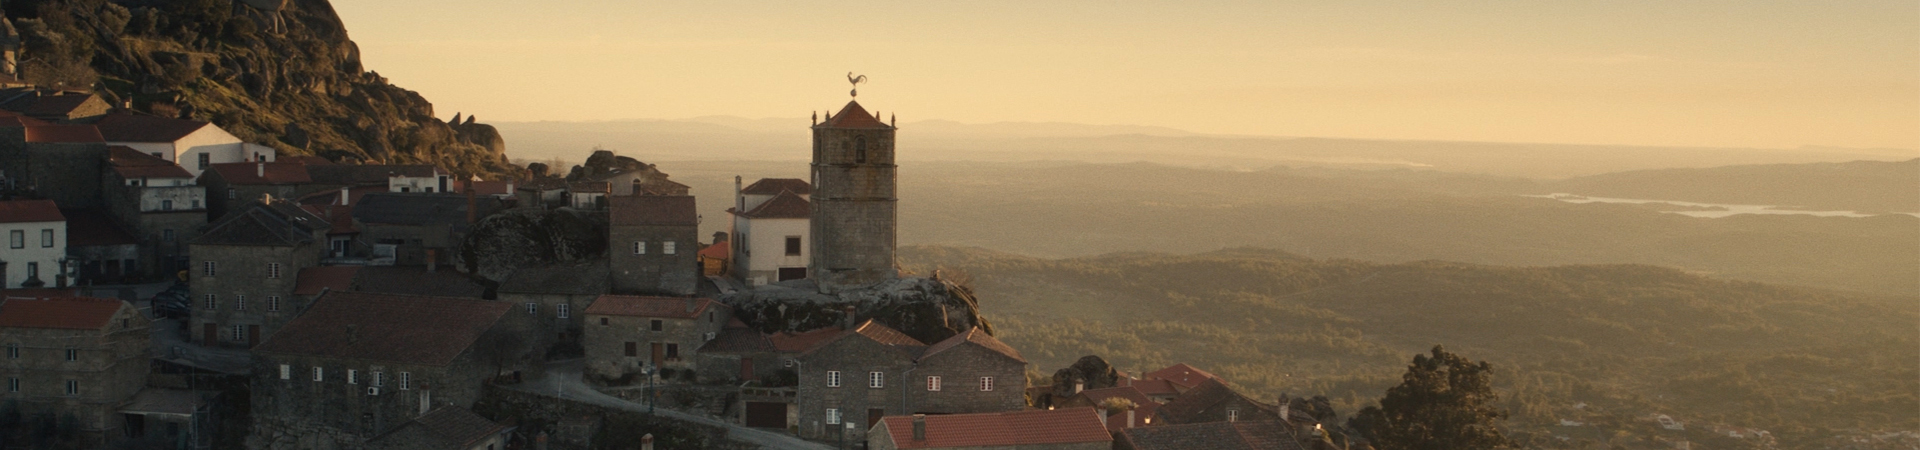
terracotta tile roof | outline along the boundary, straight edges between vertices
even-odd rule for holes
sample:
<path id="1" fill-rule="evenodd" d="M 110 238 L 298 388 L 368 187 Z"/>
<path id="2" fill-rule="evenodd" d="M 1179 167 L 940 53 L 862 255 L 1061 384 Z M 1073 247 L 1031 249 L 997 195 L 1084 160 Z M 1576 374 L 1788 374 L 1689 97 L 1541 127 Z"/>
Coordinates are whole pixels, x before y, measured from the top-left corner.
<path id="1" fill-rule="evenodd" d="M 923 353 L 920 359 L 925 359 L 964 344 L 972 344 L 1009 357 L 1025 364 L 1026 360 L 1016 350 L 995 338 L 978 327 L 973 327 L 966 331 L 955 335 L 931 346 Z"/>
<path id="2" fill-rule="evenodd" d="M 361 266 L 322 266 L 305 268 L 299 271 L 297 275 L 293 294 L 310 296 L 320 294 L 324 291 L 346 291 L 350 290 Z"/>
<path id="3" fill-rule="evenodd" d="M 57 222 L 66 220 L 56 205 L 52 200 L 0 200 L 0 223 L 51 222 Z"/>
<path id="4" fill-rule="evenodd" d="M 913 416 L 889 416 L 882 419 L 886 432 L 899 449 L 990 447 L 1101 442 L 1110 442 L 1114 439 L 1103 425 L 1097 412 L 1092 408 L 1070 408 L 1050 410 L 1032 410 L 990 413 L 935 415 L 925 416 L 925 440 L 913 440 Z"/>
<path id="5" fill-rule="evenodd" d="M 127 245 L 138 244 L 138 240 L 132 235 L 119 227 L 113 220 L 103 213 L 90 210 L 61 210 L 62 215 L 67 218 L 67 227 L 66 246 L 72 247 Z"/>
<path id="6" fill-rule="evenodd" d="M 1219 379 L 1218 376 L 1183 363 L 1179 363 L 1162 369 L 1145 374 L 1146 379 L 1156 379 L 1169 381 L 1184 388 L 1192 388 L 1209 379 Z"/>
<path id="7" fill-rule="evenodd" d="M 595 295 L 607 293 L 610 289 L 609 270 L 604 261 L 579 264 L 516 268 L 500 285 L 499 291 L 505 293 L 550 294 L 577 295 Z"/>
<path id="8" fill-rule="evenodd" d="M 791 178 L 763 178 L 747 186 L 741 190 L 741 194 L 756 195 L 776 195 L 783 191 L 790 191 L 796 194 L 807 195 L 812 194 L 812 187 L 806 180 Z"/>
<path id="9" fill-rule="evenodd" d="M 1107 425 L 1110 431 L 1117 431 L 1134 427 L 1151 426 L 1160 403 L 1145 403 L 1133 409 L 1134 416 L 1131 426 L 1127 423 L 1127 411 L 1119 411 L 1108 415 Z"/>
<path id="10" fill-rule="evenodd" d="M 885 345 L 900 346 L 916 346 L 923 347 L 927 345 L 895 329 L 873 320 L 869 319 L 853 329 L 855 333 L 865 336 Z"/>
<path id="11" fill-rule="evenodd" d="M 443 255 L 439 265 L 434 271 L 430 272 L 423 266 L 369 266 L 361 268 L 355 276 L 353 287 L 356 292 L 404 295 L 480 298 L 485 296 L 487 287 L 474 276 L 456 271 L 447 261 L 452 257 Z"/>
<path id="12" fill-rule="evenodd" d="M 731 354 L 748 353 L 775 353 L 777 349 L 767 336 L 751 328 L 729 326 L 718 333 L 714 339 L 707 342 L 698 349 L 699 353 L 727 353 Z"/>
<path id="13" fill-rule="evenodd" d="M 47 125 L 47 122 L 27 117 L 10 114 L 0 115 L 0 127 L 9 128 L 18 128 L 30 126 Z"/>
<path id="14" fill-rule="evenodd" d="M 315 184 L 340 185 L 353 186 L 357 185 L 374 184 L 385 186 L 391 177 L 398 176 L 417 178 L 429 178 L 448 173 L 434 165 L 428 164 L 325 164 L 306 166 L 307 175 Z"/>
<path id="15" fill-rule="evenodd" d="M 440 193 L 413 193 L 371 192 L 357 200 L 352 207 L 354 219 L 369 224 L 423 225 L 454 225 L 463 229 L 467 224 L 469 200 L 466 196 Z M 507 207 L 501 199 L 489 196 L 473 198 L 472 205 L 475 209 L 473 216 L 477 220 L 487 217 Z"/>
<path id="16" fill-rule="evenodd" d="M 106 141 L 119 142 L 170 143 L 179 140 L 209 125 L 209 122 L 169 118 L 120 112 L 107 115 L 94 124 Z"/>
<path id="17" fill-rule="evenodd" d="M 123 300 L 88 297 L 51 297 L 35 299 L 9 298 L 0 301 L 0 328 L 100 329 L 108 325 L 111 318 L 127 305 Z"/>
<path id="18" fill-rule="evenodd" d="M 710 308 L 716 307 L 725 308 L 726 306 L 708 298 L 690 298 L 613 295 L 609 294 L 598 297 L 586 310 L 588 314 L 687 319 L 696 318 Z M 689 303 L 693 304 L 692 308 L 688 307 Z"/>
<path id="19" fill-rule="evenodd" d="M 849 330 L 843 330 L 833 327 L 818 329 L 796 335 L 785 344 L 777 335 L 774 340 L 775 345 L 785 351 L 803 343 L 805 347 L 798 347 L 800 352 L 809 353 L 844 337 L 859 335 L 884 345 L 895 347 L 911 352 L 924 350 L 926 344 L 874 320 L 870 319 Z"/>
<path id="20" fill-rule="evenodd" d="M 125 179 L 154 178 L 193 178 L 192 174 L 173 162 L 124 146 L 108 146 L 109 161 L 114 167 L 115 172 Z"/>
<path id="21" fill-rule="evenodd" d="M 448 405 L 431 411 L 369 441 L 376 448 L 392 448 L 396 445 L 406 445 L 410 448 L 435 449 L 466 449 L 505 430 L 507 426 L 499 424 L 478 415 L 465 408 Z"/>
<path id="22" fill-rule="evenodd" d="M 334 291 L 321 296 L 310 307 L 255 348 L 255 353 L 312 356 L 435 366 L 445 366 L 468 349 L 512 308 L 508 303 L 475 299 L 428 296 L 413 296 Z"/>
<path id="23" fill-rule="evenodd" d="M 1123 446 L 1138 450 L 1304 450 L 1295 439 L 1286 423 L 1275 421 L 1239 421 L 1235 422 L 1219 422 L 1141 427 L 1122 430 L 1119 436 Z"/>
<path id="24" fill-rule="evenodd" d="M 678 226 L 698 226 L 699 218 L 695 205 L 695 199 L 691 196 L 615 196 L 609 198 L 609 223 L 614 226 L 655 226 L 659 225 Z"/>
<path id="25" fill-rule="evenodd" d="M 98 143 L 105 142 L 98 129 L 91 125 L 27 125 L 25 129 L 25 141 L 40 143 Z"/>
<path id="26" fill-rule="evenodd" d="M 353 223 L 352 210 L 351 206 L 331 205 L 314 205 L 306 204 L 301 207 L 308 212 L 327 221 L 331 225 L 326 233 L 330 235 L 353 234 L 361 232 Z"/>
<path id="27" fill-rule="evenodd" d="M 228 184 L 239 185 L 277 185 L 311 183 L 306 165 L 298 163 L 276 162 L 240 162 L 236 163 L 219 163 L 210 165 L 210 171 L 215 173 Z"/>
<path id="28" fill-rule="evenodd" d="M 846 332 L 836 327 L 828 327 L 797 333 L 782 332 L 768 336 L 769 341 L 774 345 L 776 351 L 786 353 L 796 353 L 808 350 Z"/>
<path id="29" fill-rule="evenodd" d="M 1160 404 L 1138 390 L 1129 386 L 1086 390 L 1062 401 L 1056 402 L 1058 405 L 1098 407 L 1109 398 L 1124 398 L 1135 403 L 1133 426 L 1151 425 L 1151 420 Z M 1108 428 L 1114 430 L 1128 428 L 1125 410 L 1109 415 Z"/>
<path id="30" fill-rule="evenodd" d="M 790 191 L 783 191 L 778 195 L 760 204 L 751 210 L 740 215 L 751 218 L 809 218 L 811 213 L 809 201 Z"/>
<path id="31" fill-rule="evenodd" d="M 1158 415 L 1169 423 L 1187 423 L 1198 420 L 1194 417 L 1223 402 L 1233 399 L 1241 399 L 1263 410 L 1269 411 L 1277 415 L 1277 408 L 1251 399 L 1231 389 L 1218 379 L 1207 379 L 1200 384 L 1159 408 Z M 1252 417 L 1253 411 L 1244 411 L 1241 417 Z"/>
<path id="32" fill-rule="evenodd" d="M 730 259 L 730 245 L 729 241 L 722 241 L 707 246 L 701 249 L 696 255 L 712 259 Z"/>
<path id="33" fill-rule="evenodd" d="M 841 128 L 891 128 L 873 116 L 855 101 L 850 101 L 845 107 L 820 125 L 824 127 Z"/>
<path id="34" fill-rule="evenodd" d="M 1172 382 L 1165 380 L 1131 380 L 1129 386 L 1134 388 L 1145 394 L 1152 396 L 1164 395 L 1169 396 L 1179 395 L 1179 391 Z"/>
<path id="35" fill-rule="evenodd" d="M 26 299 L 38 299 L 72 297 L 79 297 L 79 288 L 22 288 L 20 289 L 0 289 L 0 299 L 9 299 L 13 298 Z"/>

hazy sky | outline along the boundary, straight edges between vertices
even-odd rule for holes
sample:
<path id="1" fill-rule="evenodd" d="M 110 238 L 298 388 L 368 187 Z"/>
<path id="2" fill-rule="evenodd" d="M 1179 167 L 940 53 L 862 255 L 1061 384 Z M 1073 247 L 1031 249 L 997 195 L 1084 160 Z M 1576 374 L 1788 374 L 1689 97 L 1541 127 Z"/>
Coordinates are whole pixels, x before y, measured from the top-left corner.
<path id="1" fill-rule="evenodd" d="M 898 114 L 902 121 L 945 119 L 973 123 L 1016 121 L 1157 125 L 1209 133 L 1370 138 L 1765 147 L 1832 146 L 1920 148 L 1920 1 L 1866 1 L 1301 1 L 1203 2 L 1079 1 L 794 2 L 580 0 L 568 2 L 484 0 L 332 0 L 370 69 L 426 96 L 443 118 L 462 111 L 486 121 L 673 119 L 710 115 L 805 118 L 810 111 L 840 107 L 847 99 L 846 71 L 869 75 L 860 97 L 868 109 Z"/>

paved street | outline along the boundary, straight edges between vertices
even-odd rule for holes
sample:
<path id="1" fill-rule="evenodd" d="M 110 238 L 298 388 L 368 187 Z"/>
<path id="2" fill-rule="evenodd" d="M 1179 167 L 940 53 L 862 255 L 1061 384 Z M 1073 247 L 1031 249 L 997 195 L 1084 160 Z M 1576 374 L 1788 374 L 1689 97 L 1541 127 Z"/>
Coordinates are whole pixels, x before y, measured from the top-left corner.
<path id="1" fill-rule="evenodd" d="M 525 392 L 584 402 L 607 407 L 639 412 L 647 412 L 647 406 L 604 394 L 592 389 L 582 379 L 583 359 L 549 362 L 545 377 L 528 381 L 508 388 Z M 771 449 L 835 450 L 832 446 L 805 440 L 783 433 L 740 426 L 719 419 L 663 408 L 655 408 L 655 414 L 680 420 L 722 427 L 728 430 L 728 439 L 754 444 Z"/>

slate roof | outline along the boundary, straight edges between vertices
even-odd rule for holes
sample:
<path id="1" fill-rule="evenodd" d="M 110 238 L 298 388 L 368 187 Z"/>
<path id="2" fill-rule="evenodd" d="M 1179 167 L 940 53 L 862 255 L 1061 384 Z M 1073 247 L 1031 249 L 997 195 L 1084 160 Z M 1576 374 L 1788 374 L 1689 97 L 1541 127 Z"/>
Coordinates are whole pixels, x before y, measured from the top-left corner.
<path id="1" fill-rule="evenodd" d="M 50 297 L 33 299 L 23 298 L 7 298 L 0 301 L 0 328 L 35 328 L 92 330 L 104 328 L 121 308 L 127 306 L 125 302 L 117 299 L 86 297 Z"/>
<path id="2" fill-rule="evenodd" d="M 65 218 L 52 200 L 0 200 L 0 223 L 53 222 L 65 221 Z"/>
<path id="3" fill-rule="evenodd" d="M 252 202 L 210 226 L 202 235 L 194 239 L 190 244 L 219 245 L 252 245 L 293 246 L 314 241 L 313 231 L 331 229 L 331 223 L 285 200 L 275 200 L 270 203 Z"/>
<path id="4" fill-rule="evenodd" d="M 277 185 L 311 183 L 305 164 L 282 162 L 238 162 L 236 163 L 218 163 L 209 165 L 209 171 L 216 173 L 226 183 L 236 185 Z"/>
<path id="5" fill-rule="evenodd" d="M 366 266 L 358 270 L 354 278 L 353 289 L 358 292 L 398 295 L 409 295 L 478 298 L 485 297 L 487 288 L 482 282 L 469 275 L 454 270 L 453 266 L 442 261 L 435 271 L 430 272 L 423 266 Z"/>
<path id="6" fill-rule="evenodd" d="M 1168 367 L 1145 374 L 1146 379 L 1166 380 L 1184 388 L 1192 388 L 1209 379 L 1219 379 L 1218 376 L 1183 363 L 1179 363 Z"/>
<path id="7" fill-rule="evenodd" d="M 105 214 L 90 210 L 62 210 L 61 214 L 67 218 L 66 246 L 71 247 L 129 245 L 139 244 L 133 235 L 122 229 L 110 218 Z"/>
<path id="8" fill-rule="evenodd" d="M 1223 402 L 1236 398 L 1241 399 L 1263 410 L 1277 414 L 1277 408 L 1249 398 L 1231 389 L 1218 379 L 1207 379 L 1197 386 L 1159 408 L 1158 415 L 1169 423 L 1187 423 L 1193 421 L 1194 417 Z"/>
<path id="9" fill-rule="evenodd" d="M 434 165 L 426 164 L 327 164 L 305 166 L 311 181 L 317 184 L 342 185 L 387 184 L 390 176 L 401 176 L 419 178 L 427 178 L 448 173 Z"/>
<path id="10" fill-rule="evenodd" d="M 696 318 L 709 308 L 716 307 L 725 308 L 726 306 L 708 298 L 691 298 L 613 295 L 609 294 L 598 297 L 586 309 L 587 314 L 686 319 Z M 687 306 L 690 301 L 695 306 L 690 310 Z"/>
<path id="11" fill-rule="evenodd" d="M 753 218 L 809 218 L 811 213 L 809 201 L 790 191 L 782 191 L 779 195 L 756 206 L 752 210 L 739 214 L 744 217 Z"/>
<path id="12" fill-rule="evenodd" d="M 533 267 L 522 267 L 515 270 L 500 284 L 499 291 L 505 293 L 549 294 L 583 295 L 604 294 L 610 289 L 609 270 L 604 262 L 567 265 L 560 265 Z"/>
<path id="13" fill-rule="evenodd" d="M 845 107 L 820 125 L 824 127 L 841 128 L 891 128 L 873 116 L 855 101 L 850 101 Z"/>
<path id="14" fill-rule="evenodd" d="M 1305 450 L 1298 443 L 1284 422 L 1274 421 L 1239 421 L 1235 422 L 1214 422 L 1173 425 L 1163 425 L 1125 429 L 1119 433 L 1120 447 L 1128 447 L 1137 450 Z"/>
<path id="15" fill-rule="evenodd" d="M 475 299 L 431 296 L 414 296 L 334 291 L 321 296 L 310 307 L 255 348 L 257 353 L 313 356 L 435 366 L 445 366 L 470 347 L 511 309 L 512 305 L 502 302 Z"/>
<path id="16" fill-rule="evenodd" d="M 105 141 L 98 129 L 91 125 L 26 125 L 25 130 L 25 141 L 37 143 L 101 143 Z"/>
<path id="17" fill-rule="evenodd" d="M 125 179 L 154 178 L 194 178 L 192 174 L 173 162 L 124 146 L 108 146 L 109 161 L 114 167 L 115 172 Z"/>
<path id="18" fill-rule="evenodd" d="M 301 156 L 283 155 L 275 158 L 275 162 L 301 163 L 309 166 L 326 165 L 332 165 L 337 164 L 321 156 Z"/>
<path id="19" fill-rule="evenodd" d="M 1068 408 L 1051 410 L 1031 410 L 990 413 L 935 415 L 925 415 L 925 440 L 913 440 L 913 416 L 889 416 L 882 419 L 886 432 L 899 449 L 986 447 L 1103 442 L 1110 442 L 1114 439 L 1103 425 L 1097 412 L 1092 408 Z"/>
<path id="20" fill-rule="evenodd" d="M 695 199 L 691 196 L 614 196 L 609 198 L 609 223 L 614 226 L 697 226 L 700 220 L 695 205 Z"/>
<path id="21" fill-rule="evenodd" d="M 167 118 L 156 116 L 119 112 L 106 115 L 94 124 L 106 141 L 120 142 L 169 143 L 175 142 L 211 124 L 203 121 Z"/>
<path id="22" fill-rule="evenodd" d="M 298 272 L 293 295 L 317 295 L 325 291 L 347 291 L 351 289 L 357 273 L 363 266 L 321 266 L 305 268 Z"/>
<path id="23" fill-rule="evenodd" d="M 502 432 L 507 426 L 499 424 L 478 415 L 465 408 L 449 405 L 433 410 L 369 441 L 376 448 L 392 448 L 396 445 L 403 445 L 409 449 L 432 450 L 464 450 L 479 442 Z"/>
<path id="24" fill-rule="evenodd" d="M 955 335 L 933 345 L 926 350 L 921 357 L 922 360 L 963 344 L 972 344 L 1009 357 L 1025 364 L 1026 360 L 1016 350 L 995 338 L 978 327 L 973 327 L 966 331 Z"/>
<path id="25" fill-rule="evenodd" d="M 807 195 L 812 194 L 812 186 L 805 180 L 793 178 L 763 178 L 747 186 L 741 190 L 741 194 L 754 195 L 776 195 L 783 191 L 790 191 L 796 194 Z"/>
<path id="26" fill-rule="evenodd" d="M 468 198 L 464 196 L 438 193 L 409 193 L 375 192 L 364 195 L 353 207 L 353 218 L 369 224 L 420 225 L 438 224 L 463 225 L 467 223 Z M 478 210 L 475 215 L 476 220 L 490 215 L 503 208 L 500 199 L 492 197 L 476 197 L 473 202 Z"/>

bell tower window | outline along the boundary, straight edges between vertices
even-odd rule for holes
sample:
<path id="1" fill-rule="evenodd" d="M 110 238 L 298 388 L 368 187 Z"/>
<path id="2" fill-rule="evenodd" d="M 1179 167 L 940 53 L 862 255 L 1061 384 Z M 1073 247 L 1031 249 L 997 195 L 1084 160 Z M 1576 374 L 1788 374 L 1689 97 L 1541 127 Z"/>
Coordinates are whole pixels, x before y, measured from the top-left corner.
<path id="1" fill-rule="evenodd" d="M 855 141 L 855 162 L 858 164 L 867 164 L 867 154 L 866 141 L 863 136 L 856 136 Z"/>

